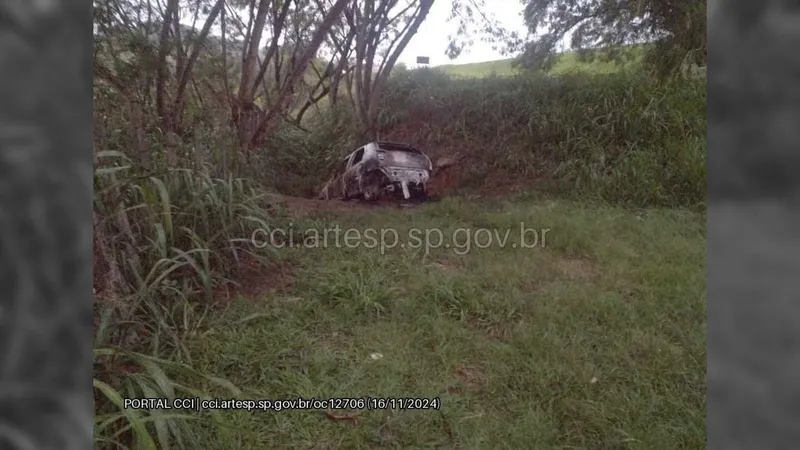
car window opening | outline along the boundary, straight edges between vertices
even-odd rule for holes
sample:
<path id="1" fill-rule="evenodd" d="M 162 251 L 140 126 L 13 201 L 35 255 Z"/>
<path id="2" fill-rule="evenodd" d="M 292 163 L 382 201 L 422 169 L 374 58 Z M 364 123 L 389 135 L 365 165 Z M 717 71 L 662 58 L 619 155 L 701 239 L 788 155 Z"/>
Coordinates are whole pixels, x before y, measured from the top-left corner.
<path id="1" fill-rule="evenodd" d="M 423 155 L 415 153 L 402 151 L 383 151 L 384 155 L 381 159 L 386 165 L 391 166 L 412 168 L 419 169 L 429 169 L 429 160 Z"/>
<path id="2" fill-rule="evenodd" d="M 362 160 L 364 153 L 364 148 L 361 148 L 354 154 L 352 164 L 356 164 L 360 162 Z"/>

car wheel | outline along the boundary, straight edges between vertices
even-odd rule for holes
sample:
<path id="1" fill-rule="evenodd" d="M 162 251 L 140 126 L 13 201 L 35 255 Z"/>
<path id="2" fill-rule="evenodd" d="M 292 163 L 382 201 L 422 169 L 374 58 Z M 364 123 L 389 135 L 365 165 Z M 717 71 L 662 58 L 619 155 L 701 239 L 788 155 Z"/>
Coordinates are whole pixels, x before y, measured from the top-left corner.
<path id="1" fill-rule="evenodd" d="M 370 184 L 364 188 L 363 193 L 363 199 L 368 202 L 373 201 L 377 199 L 379 195 L 379 190 L 375 184 Z"/>
<path id="2" fill-rule="evenodd" d="M 362 180 L 361 192 L 364 200 L 368 202 L 375 201 L 380 197 L 383 179 L 383 175 L 379 173 L 372 173 L 365 176 Z"/>

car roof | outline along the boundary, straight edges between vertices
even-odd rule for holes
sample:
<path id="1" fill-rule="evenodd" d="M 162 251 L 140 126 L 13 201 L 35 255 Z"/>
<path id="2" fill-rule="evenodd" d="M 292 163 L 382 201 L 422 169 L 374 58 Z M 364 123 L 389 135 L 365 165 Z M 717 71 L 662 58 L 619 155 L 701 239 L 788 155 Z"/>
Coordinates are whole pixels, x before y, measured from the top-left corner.
<path id="1" fill-rule="evenodd" d="M 344 162 L 345 161 L 359 151 L 370 146 L 376 146 L 378 149 L 388 151 L 403 151 L 405 152 L 419 154 L 427 157 L 424 152 L 417 148 L 408 144 L 385 141 L 375 141 L 366 144 L 343 157 L 340 161 Z"/>
<path id="2" fill-rule="evenodd" d="M 420 154 L 424 154 L 421 150 L 415 147 L 408 144 L 394 142 L 384 141 L 378 141 L 373 143 L 379 148 L 383 150 L 392 151 L 403 151 Z"/>

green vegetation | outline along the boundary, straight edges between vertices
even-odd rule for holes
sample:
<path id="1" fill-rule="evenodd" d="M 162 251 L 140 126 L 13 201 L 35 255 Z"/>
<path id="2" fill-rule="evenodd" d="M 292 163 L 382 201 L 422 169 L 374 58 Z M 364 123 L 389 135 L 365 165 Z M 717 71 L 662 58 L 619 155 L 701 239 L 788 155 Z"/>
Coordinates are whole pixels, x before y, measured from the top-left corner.
<path id="1" fill-rule="evenodd" d="M 704 86 L 698 79 L 658 85 L 636 75 L 537 77 L 531 75 L 454 81 L 432 70 L 395 75 L 385 96 L 382 126 L 390 137 L 421 143 L 442 155 L 457 150 L 466 155 L 460 182 L 447 195 L 491 195 L 499 181 L 517 180 L 517 193 L 500 202 L 451 198 L 407 212 L 379 211 L 325 212 L 302 218 L 276 204 L 269 190 L 310 196 L 341 153 L 355 144 L 354 120 L 347 112 L 311 117 L 312 134 L 282 126 L 266 154 L 242 169 L 254 179 L 214 179 L 214 170 L 171 170 L 158 177 L 143 178 L 115 155 L 104 156 L 98 170 L 97 210 L 103 217 L 109 260 L 120 262 L 127 294 L 98 310 L 114 324 L 98 332 L 98 380 L 119 388 L 120 397 L 201 395 L 220 398 L 263 398 L 383 396 L 440 397 L 441 412 L 360 412 L 358 426 L 330 419 L 321 411 L 246 412 L 216 411 L 198 423 L 193 416 L 152 412 L 131 420 L 161 441 L 182 442 L 185 448 L 258 448 L 477 447 L 499 443 L 503 446 L 626 448 L 702 448 L 704 441 L 704 219 L 702 213 L 682 208 L 701 206 L 705 195 Z M 407 228 L 441 229 L 446 236 L 458 228 L 512 229 L 506 248 L 474 249 L 464 256 L 442 248 L 429 253 L 395 249 L 382 256 L 377 249 L 255 249 L 246 242 L 254 229 L 287 226 L 396 229 L 402 237 Z M 262 286 L 255 296 L 220 304 L 228 280 L 242 282 L 241 260 L 256 265 L 266 286 L 290 272 L 292 287 L 274 292 Z M 546 249 L 510 249 L 522 221 L 528 228 L 551 228 Z M 98 416 L 98 439 L 118 440 L 128 429 L 110 426 L 121 415 L 110 408 Z"/>
<path id="2" fill-rule="evenodd" d="M 561 75 L 525 74 L 503 77 L 453 78 L 436 69 L 396 70 L 384 94 L 380 123 L 381 139 L 412 142 L 428 150 L 433 159 L 458 153 L 464 157 L 452 193 L 493 191 L 495 185 L 511 183 L 555 195 L 636 207 L 660 206 L 703 207 L 706 194 L 705 97 L 705 77 L 690 77 L 658 82 L 638 71 L 624 71 L 607 74 L 572 73 Z M 304 126 L 314 132 L 305 134 L 291 127 L 282 128 L 264 156 L 263 168 L 258 169 L 280 192 L 311 197 L 327 179 L 333 165 L 344 152 L 359 145 L 356 118 L 348 110 L 340 108 L 326 114 L 310 116 Z"/>
<path id="3" fill-rule="evenodd" d="M 441 71 L 455 78 L 477 78 L 491 76 L 512 76 L 521 73 L 521 69 L 513 67 L 513 58 L 474 63 L 460 64 L 446 64 L 433 67 L 433 70 Z"/>
<path id="4" fill-rule="evenodd" d="M 640 68 L 642 61 L 643 47 L 634 47 L 624 53 L 625 59 L 618 61 L 600 56 L 586 60 L 582 59 L 578 52 L 570 51 L 559 54 L 552 68 L 547 71 L 553 75 L 558 75 L 575 73 L 596 74 L 610 74 L 625 70 L 635 70 Z M 465 64 L 450 64 L 440 65 L 433 68 L 456 78 L 478 78 L 490 76 L 511 76 L 523 73 L 523 67 L 514 67 L 515 58 Z"/>
<path id="5" fill-rule="evenodd" d="M 620 73 L 608 75 L 588 75 L 492 77 L 481 79 L 453 80 L 433 69 L 396 74 L 385 98 L 384 128 L 386 137 L 415 142 L 437 154 L 459 152 L 466 156 L 462 184 L 488 189 L 499 180 L 516 180 L 522 185 L 540 190 L 555 187 L 558 192 L 634 206 L 694 206 L 705 202 L 705 79 L 690 78 L 658 83 L 639 73 Z"/>
<path id="6" fill-rule="evenodd" d="M 190 448 L 202 448 L 192 425 L 194 417 L 185 412 L 152 410 L 143 415 L 135 410 L 122 410 L 122 398 L 191 397 L 204 395 L 210 385 L 225 387 L 227 395 L 240 393 L 229 381 L 192 369 L 187 344 L 201 332 L 209 314 L 216 306 L 215 294 L 235 272 L 236 260 L 251 253 L 249 246 L 239 243 L 242 236 L 274 219 L 261 192 L 257 192 L 245 179 L 217 180 L 204 173 L 188 170 L 172 170 L 157 176 L 144 176 L 119 153 L 102 152 L 97 155 L 95 187 L 95 383 L 100 399 L 96 413 L 95 441 L 113 447 L 133 438 L 144 448 L 156 448 L 154 440 L 164 445 L 171 442 Z"/>
<path id="7" fill-rule="evenodd" d="M 526 0 L 522 16 L 532 39 L 525 43 L 515 42 L 523 48 L 519 59 L 526 68 L 548 68 L 560 57 L 554 50 L 568 35 L 572 50 L 591 48 L 622 49 L 632 42 L 649 43 L 639 49 L 644 68 L 650 73 L 660 78 L 669 78 L 692 66 L 705 66 L 707 56 L 706 3 L 698 0 L 676 2 L 668 0 L 622 0 L 615 2 L 591 2 L 576 0 Z M 615 52 L 614 59 L 625 60 L 625 52 Z"/>
<path id="8" fill-rule="evenodd" d="M 295 278 L 290 290 L 235 302 L 228 311 L 209 320 L 209 331 L 190 345 L 197 370 L 227 376 L 244 391 L 243 398 L 274 399 L 345 397 L 440 397 L 441 411 L 335 411 L 340 415 L 356 415 L 359 423 L 329 420 L 323 411 L 221 411 L 224 435 L 210 428 L 201 435 L 208 448 L 425 448 L 705 448 L 705 252 L 704 221 L 699 214 L 678 210 L 629 211 L 557 201 L 477 202 L 449 199 L 408 212 L 328 213 L 295 223 L 295 232 L 308 228 L 396 229 L 402 241 L 411 228 L 440 231 L 461 246 L 457 249 L 410 249 L 326 248 L 284 249 L 281 256 L 294 264 Z M 465 237 L 458 229 L 512 230 L 505 247 L 473 248 L 466 254 Z M 536 230 L 548 229 L 544 248 L 519 249 L 520 224 Z"/>
<path id="9" fill-rule="evenodd" d="M 299 120 L 306 94 L 317 91 L 313 77 L 271 73 L 271 66 L 252 57 L 246 65 L 268 68 L 262 88 L 221 56 L 202 53 L 184 89 L 150 65 L 158 52 L 142 52 L 95 85 L 96 142 L 95 207 L 96 291 L 95 320 L 96 447 L 153 449 L 348 448 L 705 448 L 705 309 L 706 79 L 692 76 L 651 77 L 640 47 L 625 47 L 628 63 L 619 65 L 566 52 L 549 72 L 515 71 L 508 60 L 412 71 L 396 66 L 380 92 L 377 119 L 356 111 L 348 90 L 354 80 L 343 78 L 336 97 L 327 94 Z M 428 150 L 432 158 L 455 157 L 457 162 L 434 180 L 438 201 L 407 209 L 312 200 L 341 156 L 364 142 L 364 129 L 374 126 L 380 139 L 406 141 Z M 239 411 L 125 410 L 120 407 L 123 397 L 183 397 L 273 399 L 356 397 L 436 397 L 442 401 L 440 411 Z M 308 248 L 308 236 L 333 229 L 394 230 L 405 247 L 370 248 L 369 243 Z M 158 115 L 150 83 L 164 75 L 167 104 L 181 106 L 170 92 L 185 92 L 185 106 Z M 258 230 L 292 230 L 291 245 L 256 247 L 251 239 Z M 414 248 L 406 237 L 412 228 L 441 234 L 450 247 Z M 224 80 L 230 89 L 247 82 L 255 87 L 241 98 L 275 113 L 276 120 L 226 97 Z M 540 247 L 521 248 L 520 226 L 539 231 Z M 266 128 L 254 130 L 246 118 L 262 120 Z M 468 252 L 463 245 L 468 229 L 473 240 Z M 315 14 L 298 16 L 313 23 Z"/>

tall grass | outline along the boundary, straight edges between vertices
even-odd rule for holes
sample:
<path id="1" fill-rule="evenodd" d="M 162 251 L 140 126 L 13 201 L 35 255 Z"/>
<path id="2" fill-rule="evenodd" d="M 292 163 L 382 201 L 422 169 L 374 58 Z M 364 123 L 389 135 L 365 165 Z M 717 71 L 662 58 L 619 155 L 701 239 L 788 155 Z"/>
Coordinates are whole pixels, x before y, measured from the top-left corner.
<path id="1" fill-rule="evenodd" d="M 433 69 L 399 72 L 392 80 L 383 103 L 382 130 L 385 137 L 412 141 L 436 153 L 461 152 L 469 155 L 468 181 L 478 184 L 500 178 L 511 177 L 531 181 L 543 176 L 557 180 L 560 188 L 580 195 L 635 206 L 683 206 L 703 203 L 705 196 L 705 104 L 705 79 L 696 77 L 677 79 L 659 83 L 638 72 L 622 72 L 610 75 L 571 74 L 558 76 L 528 75 L 474 79 L 454 79 Z"/>
<path id="2" fill-rule="evenodd" d="M 185 423 L 191 420 L 213 420 L 214 416 L 199 416 L 184 412 L 172 414 L 158 410 L 139 412 L 122 408 L 123 397 L 203 397 L 208 389 L 221 387 L 235 396 L 239 390 L 227 381 L 194 371 L 185 342 L 203 332 L 206 315 L 219 304 L 214 302 L 214 291 L 230 281 L 241 258 L 266 262 L 268 255 L 253 253 L 246 242 L 254 229 L 268 226 L 281 216 L 262 191 L 245 179 L 214 179 L 207 172 L 175 169 L 145 174 L 119 152 L 99 152 L 97 156 L 95 175 L 95 229 L 96 271 L 95 332 L 96 448 L 157 448 L 197 448 L 199 444 Z"/>

